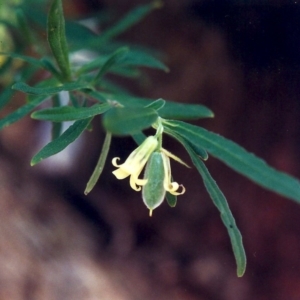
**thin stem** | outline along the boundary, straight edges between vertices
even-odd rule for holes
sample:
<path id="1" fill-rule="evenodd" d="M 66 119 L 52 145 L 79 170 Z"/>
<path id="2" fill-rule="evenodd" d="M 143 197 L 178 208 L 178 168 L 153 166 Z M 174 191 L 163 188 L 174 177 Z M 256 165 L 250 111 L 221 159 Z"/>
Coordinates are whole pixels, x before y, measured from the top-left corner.
<path id="1" fill-rule="evenodd" d="M 103 170 L 106 160 L 110 146 L 112 134 L 107 132 L 106 135 L 104 142 L 98 161 L 93 173 L 90 178 L 88 182 L 85 190 L 84 193 L 86 195 L 93 189 L 99 178 Z"/>

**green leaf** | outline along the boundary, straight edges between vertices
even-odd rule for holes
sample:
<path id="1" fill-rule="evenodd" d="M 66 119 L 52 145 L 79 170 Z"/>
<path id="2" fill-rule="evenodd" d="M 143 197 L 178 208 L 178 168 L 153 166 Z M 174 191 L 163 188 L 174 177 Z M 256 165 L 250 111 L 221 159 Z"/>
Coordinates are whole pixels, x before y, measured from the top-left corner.
<path id="1" fill-rule="evenodd" d="M 8 103 L 15 92 L 16 91 L 12 90 L 10 86 L 7 87 L 3 89 L 1 94 L 0 95 L 0 109 L 1 109 Z"/>
<path id="2" fill-rule="evenodd" d="M 227 229 L 231 242 L 237 266 L 237 276 L 241 277 L 244 275 L 246 267 L 246 256 L 245 251 L 243 245 L 241 233 L 237 227 L 235 220 L 228 205 L 227 200 L 215 181 L 211 176 L 208 170 L 203 162 L 196 155 L 191 148 L 187 148 L 188 152 L 194 164 L 201 175 L 205 186 L 213 202 L 220 212 L 221 218 L 223 222 Z"/>
<path id="3" fill-rule="evenodd" d="M 285 173 L 276 170 L 270 166 L 264 161 L 253 154 L 248 152 L 243 148 L 235 143 L 217 134 L 208 131 L 202 128 L 179 121 L 171 121 L 167 120 L 163 125 L 178 134 L 182 136 L 195 146 L 200 145 L 206 149 L 212 156 L 216 157 L 233 169 L 247 177 L 263 187 L 284 196 L 294 200 L 300 204 L 300 184 L 299 180 Z"/>
<path id="4" fill-rule="evenodd" d="M 166 198 L 167 202 L 170 207 L 175 207 L 177 203 L 177 196 L 169 193 L 168 191 L 166 194 Z"/>
<path id="5" fill-rule="evenodd" d="M 144 133 L 140 132 L 136 133 L 131 135 L 134 140 L 135 141 L 137 145 L 141 145 L 147 137 Z"/>
<path id="6" fill-rule="evenodd" d="M 43 67 L 59 80 L 61 81 L 63 79 L 62 75 L 56 68 L 50 59 L 46 57 L 44 57 L 40 59 L 40 61 Z"/>
<path id="7" fill-rule="evenodd" d="M 169 71 L 168 67 L 151 55 L 143 51 L 139 50 L 130 50 L 127 47 L 127 52 L 124 52 L 122 56 L 118 56 L 115 65 L 111 66 L 111 71 L 118 74 L 122 75 L 127 70 L 129 66 L 132 67 L 136 67 L 140 66 L 159 69 L 166 71 Z M 103 66 L 107 60 L 112 56 L 110 55 L 101 55 L 95 59 L 90 62 L 84 64 L 77 72 L 77 74 L 81 74 L 85 73 L 90 72 Z M 137 75 L 136 70 L 130 69 L 131 72 L 128 75 L 128 70 L 125 75 L 129 76 Z M 120 48 L 123 49 L 125 48 Z"/>
<path id="8" fill-rule="evenodd" d="M 71 77 L 70 67 L 69 63 L 68 50 L 67 42 L 65 32 L 65 22 L 63 13 L 62 0 L 53 0 L 52 4 L 50 8 L 48 16 L 47 27 L 48 41 L 53 54 L 62 73 L 63 77 L 65 81 L 69 81 Z"/>
<path id="9" fill-rule="evenodd" d="M 159 114 L 162 118 L 183 119 L 191 119 L 206 118 L 210 118 L 214 116 L 212 111 L 206 107 L 202 105 L 190 104 L 186 104 L 178 103 L 167 100 L 161 99 L 165 101 L 165 105 L 159 110 Z M 115 100 L 126 107 L 144 107 L 148 105 L 156 99 L 143 98 L 141 97 L 134 97 L 129 95 L 121 94 L 100 93 L 107 99 Z"/>
<path id="10" fill-rule="evenodd" d="M 1 129 L 16 122 L 27 115 L 29 113 L 36 107 L 46 100 L 50 99 L 49 96 L 47 96 L 43 95 L 35 98 L 31 101 L 18 109 L 12 113 L 8 115 L 0 120 L 0 129 Z"/>
<path id="11" fill-rule="evenodd" d="M 167 129 L 165 126 L 164 131 L 164 132 L 170 135 L 176 139 L 178 141 L 187 149 L 191 148 L 201 159 L 206 160 L 208 159 L 208 155 L 205 149 L 199 145 L 193 144 L 189 142 L 190 141 L 184 138 L 184 137 L 180 135 L 176 132 L 167 127 Z"/>
<path id="12" fill-rule="evenodd" d="M 58 107 L 45 109 L 37 111 L 31 114 L 32 119 L 51 121 L 52 122 L 59 122 L 77 120 L 89 118 L 103 113 L 110 109 L 111 107 L 109 104 L 105 103 L 103 104 L 97 104 L 93 106 L 89 107 L 82 107 L 78 108 L 69 106 Z"/>
<path id="13" fill-rule="evenodd" d="M 51 127 L 52 125 L 51 132 L 51 140 L 53 140 L 59 137 L 62 131 L 62 123 L 60 122 L 56 123 L 52 122 Z M 58 95 L 57 94 L 52 97 L 52 106 L 60 108 L 61 107 L 61 103 Z"/>
<path id="14" fill-rule="evenodd" d="M 77 121 L 73 124 L 56 139 L 47 144 L 44 148 L 43 148 L 32 158 L 31 162 L 31 166 L 32 166 L 51 156 L 56 154 L 65 149 L 66 147 L 77 139 L 89 125 L 92 119 L 93 118 L 89 118 L 87 119 L 79 120 Z"/>
<path id="15" fill-rule="evenodd" d="M 133 49 L 135 50 L 131 50 L 125 55 L 120 59 L 118 63 L 121 65 L 138 66 L 148 67 L 151 68 L 158 69 L 162 70 L 166 72 L 169 72 L 169 68 L 164 64 L 153 56 L 149 54 L 144 51 Z"/>
<path id="16" fill-rule="evenodd" d="M 96 75 L 93 81 L 95 83 L 100 80 L 103 75 L 115 64 L 118 62 L 119 58 L 123 56 L 125 53 L 129 51 L 128 47 L 124 47 L 117 50 L 111 55 L 109 56 L 99 71 Z"/>
<path id="17" fill-rule="evenodd" d="M 156 100 L 144 107 L 151 108 L 157 111 L 161 109 L 165 106 L 166 101 L 162 99 L 157 99 L 159 100 Z"/>
<path id="18" fill-rule="evenodd" d="M 75 82 L 67 83 L 63 85 L 58 86 L 38 87 L 32 87 L 28 85 L 24 82 L 16 82 L 12 87 L 12 89 L 20 91 L 28 94 L 39 95 L 49 95 L 58 93 L 62 91 L 70 91 L 77 90 L 90 87 L 88 83 Z"/>
<path id="19" fill-rule="evenodd" d="M 33 65 L 35 66 L 42 67 L 41 61 L 33 57 L 22 55 L 17 53 L 7 52 L 0 52 L 0 55 L 8 56 L 14 59 L 18 59 Z"/>
<path id="20" fill-rule="evenodd" d="M 96 46 L 100 46 L 104 44 L 109 40 L 126 31 L 131 27 L 140 21 L 149 14 L 152 10 L 156 8 L 160 8 L 162 6 L 162 2 L 160 1 L 155 1 L 149 4 L 139 6 L 135 8 L 127 14 L 127 15 L 114 25 L 108 29 L 102 32 L 98 39 L 93 39 L 89 44 Z"/>
<path id="21" fill-rule="evenodd" d="M 85 190 L 84 193 L 86 195 L 93 189 L 97 182 L 102 172 L 106 161 L 110 146 L 111 140 L 111 135 L 110 133 L 106 133 L 106 135 L 102 149 L 101 153 L 96 166 L 93 173 L 88 182 Z"/>
<path id="22" fill-rule="evenodd" d="M 155 110 L 148 108 L 113 108 L 104 114 L 103 120 L 103 124 L 106 130 L 111 133 L 117 135 L 121 135 L 134 134 L 138 132 L 151 126 L 156 120 L 158 116 Z"/>

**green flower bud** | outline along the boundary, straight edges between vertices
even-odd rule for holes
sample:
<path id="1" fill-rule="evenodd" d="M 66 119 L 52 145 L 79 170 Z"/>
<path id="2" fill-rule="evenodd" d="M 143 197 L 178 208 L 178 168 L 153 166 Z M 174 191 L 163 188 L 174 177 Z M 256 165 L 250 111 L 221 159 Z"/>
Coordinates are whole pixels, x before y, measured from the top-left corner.
<path id="1" fill-rule="evenodd" d="M 164 181 L 165 173 L 163 159 L 161 152 L 153 152 L 150 157 L 147 163 L 145 171 L 144 178 L 147 182 L 142 189 L 142 193 L 143 201 L 147 207 L 150 211 L 150 216 L 152 216 L 152 211 L 160 205 L 161 205 L 165 197 L 166 192 L 164 186 Z"/>

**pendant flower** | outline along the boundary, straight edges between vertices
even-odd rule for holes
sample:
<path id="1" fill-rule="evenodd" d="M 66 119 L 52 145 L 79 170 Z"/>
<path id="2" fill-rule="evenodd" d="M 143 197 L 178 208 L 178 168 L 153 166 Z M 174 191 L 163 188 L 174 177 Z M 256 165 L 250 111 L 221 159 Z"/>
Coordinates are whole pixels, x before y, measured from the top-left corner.
<path id="1" fill-rule="evenodd" d="M 118 157 L 113 158 L 112 163 L 115 167 L 118 167 L 118 169 L 112 172 L 116 177 L 116 178 L 120 180 L 130 176 L 130 184 L 131 188 L 137 191 L 141 191 L 141 187 L 147 183 L 147 179 L 140 179 L 139 176 L 141 172 L 149 158 L 152 153 L 154 152 L 158 145 L 158 139 L 154 136 L 148 136 L 145 140 L 139 147 L 132 152 L 123 164 L 118 165 L 117 162 L 120 158 Z"/>

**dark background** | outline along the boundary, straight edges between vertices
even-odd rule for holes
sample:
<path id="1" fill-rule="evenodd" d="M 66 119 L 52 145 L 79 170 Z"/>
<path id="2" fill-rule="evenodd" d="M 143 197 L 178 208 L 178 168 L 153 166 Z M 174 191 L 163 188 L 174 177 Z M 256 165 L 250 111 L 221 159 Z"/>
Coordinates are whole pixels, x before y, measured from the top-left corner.
<path id="1" fill-rule="evenodd" d="M 110 155 L 104 173 L 96 187 L 87 197 L 82 194 L 98 157 L 104 137 L 99 120 L 94 121 L 95 131 L 87 133 L 74 148 L 68 165 L 55 161 L 31 168 L 29 164 L 30 158 L 44 143 L 42 137 L 47 129 L 27 118 L 2 131 L 0 138 L 0 226 L 0 299 L 130 299 L 227 300 L 300 299 L 300 208 L 298 204 L 261 188 L 228 168 L 212 157 L 207 162 L 207 166 L 226 196 L 243 236 L 248 262 L 245 276 L 237 279 L 235 262 L 227 233 L 195 169 L 186 169 L 177 163 L 172 164 L 174 178 L 186 187 L 186 193 L 178 198 L 177 208 L 171 208 L 165 203 L 155 211 L 150 219 L 139 194 L 130 189 L 127 180 L 117 182 L 112 174 L 111 157 L 122 155 L 123 159 L 136 146 L 131 139 L 114 137 Z M 215 119 L 192 122 L 233 140 L 265 160 L 272 166 L 300 178 L 299 151 L 300 83 L 300 5 L 295 1 L 219 1 L 165 0 L 163 8 L 154 12 L 142 22 L 120 37 L 124 41 L 156 48 L 166 55 L 165 63 L 170 67 L 171 73 L 147 70 L 148 80 L 138 85 L 126 80 L 121 82 L 138 95 L 206 105 L 215 112 Z M 143 1 L 78 1 L 64 1 L 66 13 L 70 16 L 77 16 L 97 10 L 109 9 L 119 16 Z M 180 145 L 166 137 L 163 146 L 190 163 L 189 159 Z"/>

